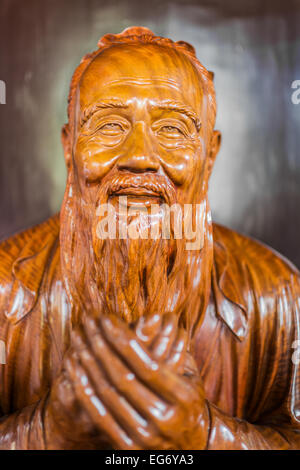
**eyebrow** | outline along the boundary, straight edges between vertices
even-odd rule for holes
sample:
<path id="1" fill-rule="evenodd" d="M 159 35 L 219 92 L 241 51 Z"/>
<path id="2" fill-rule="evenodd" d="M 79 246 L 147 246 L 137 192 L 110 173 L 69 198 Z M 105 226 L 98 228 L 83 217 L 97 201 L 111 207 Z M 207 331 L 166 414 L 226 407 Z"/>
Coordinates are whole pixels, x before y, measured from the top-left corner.
<path id="1" fill-rule="evenodd" d="M 111 109 L 115 108 L 120 109 L 126 109 L 128 108 L 128 104 L 118 100 L 109 99 L 109 100 L 98 101 L 98 102 L 91 105 L 86 108 L 81 112 L 80 119 L 80 126 L 83 126 L 85 122 L 87 122 L 92 116 L 96 112 L 101 109 Z"/>
<path id="2" fill-rule="evenodd" d="M 171 100 L 165 100 L 156 104 L 152 103 L 152 108 L 155 108 L 170 111 L 174 111 L 179 113 L 184 114 L 193 121 L 196 127 L 197 131 L 199 131 L 201 126 L 201 122 L 199 118 L 193 109 L 189 106 L 180 102 Z M 128 109 L 129 105 L 119 100 L 110 99 L 99 101 L 89 106 L 82 111 L 80 117 L 80 126 L 83 126 L 92 116 L 96 112 L 101 109 Z"/>
<path id="3" fill-rule="evenodd" d="M 199 131 L 201 126 L 201 122 L 195 111 L 189 106 L 180 102 L 171 100 L 165 100 L 157 105 L 153 105 L 154 109 L 155 108 L 161 109 L 169 111 L 174 111 L 179 113 L 184 114 L 193 121 L 198 131 Z"/>

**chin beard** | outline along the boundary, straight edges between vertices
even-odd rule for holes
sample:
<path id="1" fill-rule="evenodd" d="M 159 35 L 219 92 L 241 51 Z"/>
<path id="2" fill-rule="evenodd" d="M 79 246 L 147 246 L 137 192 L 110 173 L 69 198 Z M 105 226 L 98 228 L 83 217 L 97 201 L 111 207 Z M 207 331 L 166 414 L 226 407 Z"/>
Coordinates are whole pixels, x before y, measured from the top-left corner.
<path id="1" fill-rule="evenodd" d="M 178 315 L 180 324 L 186 328 L 191 338 L 200 324 L 201 313 L 207 306 L 210 287 L 210 273 L 212 261 L 212 228 L 209 208 L 206 198 L 201 202 L 204 215 L 201 228 L 204 235 L 204 244 L 200 250 L 189 251 L 185 249 L 186 239 L 175 239 L 172 223 L 170 229 L 170 239 L 140 239 L 119 239 L 99 239 L 96 228 L 100 218 L 97 215 L 97 206 L 108 202 L 109 190 L 113 182 L 111 178 L 102 183 L 95 203 L 85 203 L 69 174 L 69 180 L 63 203 L 61 214 L 61 229 L 60 236 L 62 272 L 66 289 L 78 321 L 83 311 L 91 310 L 97 315 L 114 314 L 133 325 L 141 316 L 146 316 L 156 313 L 162 314 L 172 312 Z M 169 206 L 176 202 L 174 192 L 166 185 L 164 189 L 164 197 Z M 144 231 L 146 225 L 150 226 L 154 219 L 144 218 L 135 220 L 137 227 Z"/>
<path id="2" fill-rule="evenodd" d="M 176 295 L 174 289 L 180 295 L 176 286 L 176 275 L 178 267 L 179 253 L 181 246 L 173 240 L 166 240 L 160 239 L 156 240 L 106 239 L 98 243 L 97 252 L 94 262 L 95 276 L 91 294 L 94 298 L 97 293 L 101 294 L 101 299 L 104 311 L 117 315 L 129 323 L 134 323 L 138 318 L 159 312 L 173 311 L 180 306 L 174 302 Z"/>

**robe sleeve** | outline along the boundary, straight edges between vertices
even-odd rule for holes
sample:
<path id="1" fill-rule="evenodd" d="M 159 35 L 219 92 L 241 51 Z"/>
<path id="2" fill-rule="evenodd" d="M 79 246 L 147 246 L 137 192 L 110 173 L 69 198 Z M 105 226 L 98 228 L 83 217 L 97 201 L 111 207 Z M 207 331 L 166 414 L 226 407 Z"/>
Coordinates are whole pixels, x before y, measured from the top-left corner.
<path id="1" fill-rule="evenodd" d="M 253 400 L 254 406 L 247 419 L 240 419 L 228 415 L 213 404 L 208 402 L 209 417 L 206 425 L 208 430 L 207 443 L 206 449 L 258 450 L 289 450 L 300 449 L 300 336 L 299 332 L 300 318 L 300 286 L 299 277 L 296 273 L 287 284 L 283 285 L 272 302 L 270 294 L 263 299 L 257 287 L 256 298 L 256 311 L 249 325 L 252 341 L 255 345 L 255 351 L 260 350 L 256 364 L 257 376 L 261 375 L 264 379 L 257 378 L 257 385 L 253 394 Z M 249 353 L 249 368 L 251 361 L 251 353 Z"/>
<path id="2" fill-rule="evenodd" d="M 21 410 L 0 418 L 0 450 L 43 450 L 47 448 L 45 435 L 44 420 L 44 407 L 46 398 Z"/>

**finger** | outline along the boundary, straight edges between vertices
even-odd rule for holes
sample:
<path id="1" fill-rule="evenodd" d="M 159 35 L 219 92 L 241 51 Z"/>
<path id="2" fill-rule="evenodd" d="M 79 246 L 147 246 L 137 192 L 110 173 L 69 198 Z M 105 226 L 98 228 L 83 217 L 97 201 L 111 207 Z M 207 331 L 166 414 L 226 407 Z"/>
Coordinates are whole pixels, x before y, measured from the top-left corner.
<path id="1" fill-rule="evenodd" d="M 90 379 L 94 387 L 96 394 L 104 404 L 115 419 L 130 437 L 134 442 L 138 442 L 143 448 L 161 448 L 164 444 L 158 434 L 156 427 L 152 424 L 147 422 L 130 404 L 123 395 L 118 392 L 108 381 L 100 367 L 100 365 L 82 342 L 81 336 L 77 335 L 73 340 L 80 350 L 79 357 L 80 362 Z"/>
<path id="2" fill-rule="evenodd" d="M 111 346 L 117 351 L 122 360 L 128 364 L 130 369 L 134 372 L 143 383 L 147 384 L 147 388 L 159 394 L 159 396 L 171 403 L 176 403 L 181 402 L 185 403 L 192 400 L 193 388 L 189 382 L 184 380 L 176 374 L 167 366 L 160 364 L 151 357 L 148 350 L 139 342 L 134 332 L 131 331 L 124 322 L 115 317 L 100 318 L 100 322 L 106 337 Z"/>
<path id="3" fill-rule="evenodd" d="M 142 316 L 138 321 L 135 331 L 140 340 L 144 343 L 148 345 L 151 343 L 160 330 L 162 321 L 162 316 L 156 313 L 154 313 L 148 317 Z"/>
<path id="4" fill-rule="evenodd" d="M 150 348 L 153 354 L 153 357 L 157 360 L 164 361 L 169 355 L 177 335 L 178 325 L 178 319 L 176 315 L 170 313 L 163 316 L 163 324 L 161 330 L 157 336 L 152 343 Z"/>
<path id="5" fill-rule="evenodd" d="M 99 361 L 112 386 L 116 388 L 128 401 L 131 405 L 147 419 L 163 419 L 169 408 L 169 404 L 165 402 L 155 393 L 141 382 L 122 360 L 112 346 L 99 334 L 97 324 L 90 318 L 86 323 L 86 327 L 88 336 L 93 338 L 92 345 L 93 352 Z"/>
<path id="6" fill-rule="evenodd" d="M 178 374 L 183 374 L 185 365 L 186 357 L 187 352 L 186 351 L 187 347 L 188 335 L 186 331 L 181 327 L 178 332 L 177 337 L 175 341 L 168 357 L 166 363 L 169 367 Z"/>
<path id="7" fill-rule="evenodd" d="M 124 449 L 131 450 L 136 449 L 134 443 L 130 438 L 114 419 L 101 400 L 97 396 L 93 387 L 87 375 L 77 359 L 73 356 L 72 358 L 66 358 L 66 369 L 72 382 L 77 399 L 82 404 L 97 428 L 103 433 L 105 440 L 108 440 L 113 447 L 117 449 Z"/>

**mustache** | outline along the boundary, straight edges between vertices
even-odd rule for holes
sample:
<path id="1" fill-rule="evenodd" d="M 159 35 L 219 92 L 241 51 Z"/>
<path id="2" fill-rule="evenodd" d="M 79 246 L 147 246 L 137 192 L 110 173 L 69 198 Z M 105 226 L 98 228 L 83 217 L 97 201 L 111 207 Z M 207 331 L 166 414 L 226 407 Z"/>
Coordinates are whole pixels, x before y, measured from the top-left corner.
<path id="1" fill-rule="evenodd" d="M 127 172 L 108 175 L 102 183 L 101 194 L 105 193 L 108 198 L 116 194 L 122 194 L 122 191 L 130 190 L 139 191 L 144 191 L 145 194 L 154 195 L 159 197 L 168 204 L 174 203 L 176 199 L 176 192 L 173 184 L 166 176 L 162 175 L 147 173 L 139 174 L 135 174 Z"/>

